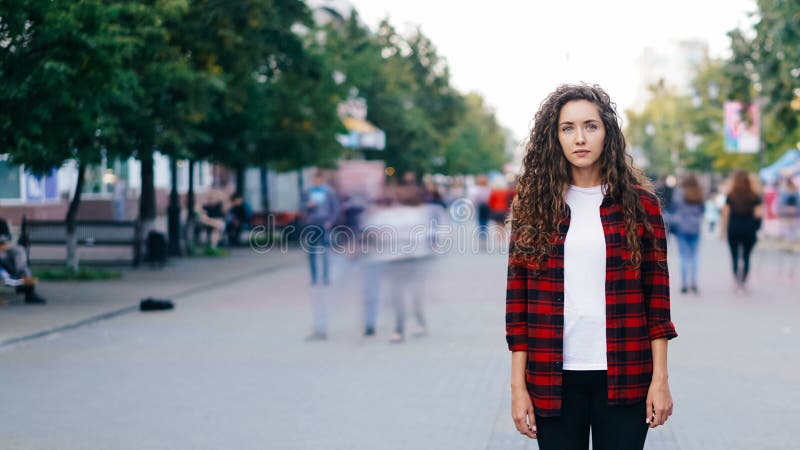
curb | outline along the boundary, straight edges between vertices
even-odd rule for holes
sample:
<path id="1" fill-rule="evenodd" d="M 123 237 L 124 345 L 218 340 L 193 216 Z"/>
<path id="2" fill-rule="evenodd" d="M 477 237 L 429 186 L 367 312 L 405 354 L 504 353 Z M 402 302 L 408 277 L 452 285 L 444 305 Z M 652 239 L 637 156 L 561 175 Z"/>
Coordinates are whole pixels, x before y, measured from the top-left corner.
<path id="1" fill-rule="evenodd" d="M 119 308 L 112 311 L 91 316 L 87 318 L 41 331 L 17 337 L 10 338 L 0 341 L 0 351 L 14 347 L 18 344 L 40 339 L 53 335 L 72 330 L 139 311 L 139 303 L 135 305 Z M 294 266 L 290 264 L 276 264 L 276 265 L 237 275 L 217 281 L 206 283 L 171 294 L 167 294 L 163 297 L 174 299 L 186 298 L 201 292 L 211 290 L 257 276 L 276 272 Z"/>

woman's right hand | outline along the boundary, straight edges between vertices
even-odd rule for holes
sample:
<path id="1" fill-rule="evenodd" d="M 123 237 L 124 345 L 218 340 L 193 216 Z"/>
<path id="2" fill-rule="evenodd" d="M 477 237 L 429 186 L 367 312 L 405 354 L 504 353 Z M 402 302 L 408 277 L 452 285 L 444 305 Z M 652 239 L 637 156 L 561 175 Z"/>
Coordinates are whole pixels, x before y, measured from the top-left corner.
<path id="1" fill-rule="evenodd" d="M 533 439 L 537 439 L 537 429 L 536 425 L 533 405 L 529 394 L 526 389 L 512 389 L 512 415 L 516 428 L 520 433 Z"/>

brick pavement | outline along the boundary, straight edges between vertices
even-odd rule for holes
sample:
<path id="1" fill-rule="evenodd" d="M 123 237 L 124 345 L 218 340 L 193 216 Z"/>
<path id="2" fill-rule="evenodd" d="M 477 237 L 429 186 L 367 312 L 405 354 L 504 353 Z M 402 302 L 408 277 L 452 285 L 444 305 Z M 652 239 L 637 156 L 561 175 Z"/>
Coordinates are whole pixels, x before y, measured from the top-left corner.
<path id="1" fill-rule="evenodd" d="M 385 342 L 392 325 L 389 310 L 383 307 L 378 338 L 361 339 L 360 278 L 356 269 L 341 281 L 332 319 L 330 342 L 306 343 L 301 340 L 311 327 L 306 268 L 299 260 L 262 275 L 192 293 L 180 299 L 174 313 L 153 315 L 126 315 L 0 352 L 0 382 L 15 389 L 0 393 L 0 441 L 8 449 L 72 448 L 156 448 L 322 450 L 380 449 L 463 450 L 536 449 L 535 443 L 517 434 L 509 417 L 508 381 L 509 357 L 503 338 L 503 298 L 505 263 L 503 256 L 451 256 L 440 259 L 431 270 L 428 307 L 431 335 L 395 346 Z M 796 356 L 800 302 L 793 293 L 799 285 L 773 270 L 775 259 L 769 253 L 756 256 L 752 295 L 735 297 L 729 285 L 727 253 L 719 241 L 703 241 L 701 296 L 673 295 L 673 313 L 680 337 L 670 344 L 671 385 L 676 407 L 669 424 L 649 434 L 647 449 L 797 449 L 794 418 L 800 410 L 800 368 Z M 673 281 L 678 269 L 672 260 Z"/>

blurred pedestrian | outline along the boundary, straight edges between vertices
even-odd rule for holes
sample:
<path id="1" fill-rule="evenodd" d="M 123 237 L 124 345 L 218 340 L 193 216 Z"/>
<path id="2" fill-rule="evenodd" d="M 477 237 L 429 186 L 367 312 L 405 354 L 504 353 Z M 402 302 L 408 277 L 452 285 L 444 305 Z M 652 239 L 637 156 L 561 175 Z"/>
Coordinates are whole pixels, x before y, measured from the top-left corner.
<path id="1" fill-rule="evenodd" d="M 463 176 L 458 176 L 453 179 L 452 183 L 447 190 L 447 194 L 444 199 L 446 204 L 449 205 L 455 201 L 459 199 L 466 198 L 467 194 L 465 181 Z"/>
<path id="2" fill-rule="evenodd" d="M 489 186 L 489 181 L 487 175 L 477 175 L 475 183 L 476 185 L 473 193 L 472 200 L 477 213 L 478 235 L 482 249 L 485 247 L 488 231 L 488 225 L 490 217 L 489 198 L 491 190 Z"/>
<path id="3" fill-rule="evenodd" d="M 662 208 L 665 213 L 671 210 L 673 194 L 674 189 L 676 185 L 676 181 L 674 175 L 662 174 L 658 179 L 654 187 L 654 191 L 661 202 Z"/>
<path id="4" fill-rule="evenodd" d="M 424 183 L 423 192 L 423 201 L 427 204 L 435 205 L 442 208 L 446 208 L 446 204 L 440 191 L 439 188 L 432 180 L 429 180 Z"/>
<path id="5" fill-rule="evenodd" d="M 512 354 L 512 415 L 518 432 L 537 440 L 541 450 L 589 449 L 590 428 L 593 450 L 643 449 L 647 430 L 665 423 L 673 407 L 667 376 L 667 341 L 677 335 L 671 321 L 666 237 L 659 202 L 642 173 L 631 165 L 613 102 L 599 86 L 563 85 L 545 99 L 537 112 L 523 159 L 524 168 L 512 212 L 512 230 L 506 294 L 506 339 Z"/>
<path id="6" fill-rule="evenodd" d="M 737 293 L 742 293 L 746 291 L 746 283 L 750 268 L 750 255 L 757 241 L 757 232 L 761 225 L 761 198 L 753 189 L 749 175 L 746 171 L 740 170 L 733 173 L 730 182 L 725 205 L 722 210 L 721 233 L 723 239 L 727 239 L 731 254 L 734 279 L 734 288 Z"/>
<path id="7" fill-rule="evenodd" d="M 127 184 L 122 177 L 117 176 L 113 185 L 112 198 L 112 202 L 114 213 L 114 221 L 120 221 L 125 220 L 126 216 L 126 206 L 128 193 Z"/>
<path id="8" fill-rule="evenodd" d="M 672 202 L 672 216 L 673 230 L 678 243 L 681 267 L 681 293 L 685 294 L 690 290 L 697 295 L 698 251 L 702 221 L 705 210 L 702 188 L 694 174 L 689 174 L 682 180 L 681 185 L 674 190 Z"/>
<path id="9" fill-rule="evenodd" d="M 424 309 L 425 288 L 430 270 L 430 261 L 433 255 L 437 217 L 441 214 L 440 204 L 426 204 L 421 194 L 416 197 L 405 195 L 395 199 L 391 206 L 373 208 L 365 217 L 362 244 L 368 249 L 363 260 L 365 266 L 365 337 L 375 336 L 381 284 L 386 282 L 390 302 L 394 311 L 395 323 L 389 343 L 401 343 L 406 339 L 407 306 L 410 299 L 415 325 L 410 334 L 416 337 L 427 335 L 427 325 Z"/>
<path id="10" fill-rule="evenodd" d="M 800 194 L 797 187 L 791 177 L 787 175 L 784 179 L 778 191 L 776 202 L 776 212 L 780 222 L 780 236 L 786 248 L 792 248 L 800 239 Z"/>
<path id="11" fill-rule="evenodd" d="M 423 188 L 418 183 L 416 173 L 409 171 L 404 173 L 399 183 L 390 189 L 390 193 L 391 201 L 404 203 L 410 201 L 416 201 L 423 196 Z"/>
<path id="12" fill-rule="evenodd" d="M 708 196 L 705 202 L 705 209 L 704 218 L 708 226 L 708 230 L 711 234 L 715 231 L 716 227 L 720 220 L 721 213 L 721 209 L 724 204 L 724 195 L 715 190 Z"/>
<path id="13" fill-rule="evenodd" d="M 492 236 L 493 236 L 492 243 L 496 245 L 498 239 L 501 246 L 506 242 L 506 219 L 509 213 L 509 206 L 508 202 L 509 196 L 509 191 L 505 179 L 501 177 L 496 177 L 491 183 L 491 188 L 488 200 L 488 204 L 490 211 L 489 217 L 494 226 Z"/>
<path id="14" fill-rule="evenodd" d="M 327 184 L 324 172 L 318 171 L 313 176 L 313 186 L 302 194 L 300 209 L 300 216 L 304 226 L 301 236 L 301 245 L 308 254 L 312 289 L 313 331 L 305 340 L 310 341 L 326 340 L 328 328 L 328 311 L 330 300 L 330 293 L 327 288 L 330 284 L 330 266 L 329 257 L 330 231 L 339 215 L 339 204 L 335 191 Z M 322 268 L 321 278 L 318 272 L 317 260 L 321 260 Z"/>

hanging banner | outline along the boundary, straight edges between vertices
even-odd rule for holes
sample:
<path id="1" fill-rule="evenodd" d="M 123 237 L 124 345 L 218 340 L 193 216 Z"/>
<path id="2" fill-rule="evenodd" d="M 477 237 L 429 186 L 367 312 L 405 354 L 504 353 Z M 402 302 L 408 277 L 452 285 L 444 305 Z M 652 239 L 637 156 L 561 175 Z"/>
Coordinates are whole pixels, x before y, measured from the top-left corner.
<path id="1" fill-rule="evenodd" d="M 760 111 L 758 103 L 748 103 L 736 101 L 729 101 L 724 103 L 724 148 L 727 153 L 758 153 L 760 146 Z"/>

